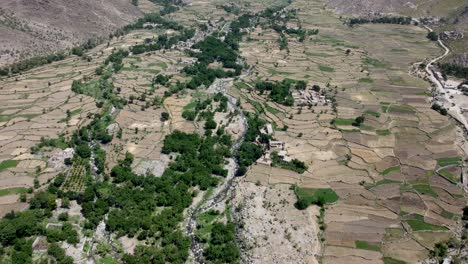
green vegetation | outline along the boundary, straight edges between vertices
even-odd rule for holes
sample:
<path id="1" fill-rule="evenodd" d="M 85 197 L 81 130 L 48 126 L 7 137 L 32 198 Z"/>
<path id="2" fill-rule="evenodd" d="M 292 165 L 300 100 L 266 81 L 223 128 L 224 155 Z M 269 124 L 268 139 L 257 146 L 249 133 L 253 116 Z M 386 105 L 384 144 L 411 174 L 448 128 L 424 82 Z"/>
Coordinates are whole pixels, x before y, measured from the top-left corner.
<path id="1" fill-rule="evenodd" d="M 369 131 L 374 131 L 375 129 L 374 127 L 365 125 L 361 125 L 358 127 L 362 130 Z"/>
<path id="2" fill-rule="evenodd" d="M 14 118 L 24 118 L 28 120 L 30 120 L 35 117 L 39 116 L 41 114 L 21 114 L 19 115 L 0 115 L 0 122 L 6 122 Z"/>
<path id="3" fill-rule="evenodd" d="M 94 39 L 89 39 L 87 42 L 80 46 L 73 47 L 70 53 L 61 51 L 56 53 L 45 56 L 41 56 L 35 57 L 18 62 L 11 65 L 0 68 L 0 76 L 7 76 L 12 74 L 16 74 L 44 65 L 54 62 L 63 60 L 70 55 L 83 56 L 85 51 L 89 50 L 97 46 L 100 40 Z"/>
<path id="4" fill-rule="evenodd" d="M 222 215 L 219 211 L 211 209 L 197 216 L 197 227 L 196 236 L 198 240 L 204 243 L 205 243 L 210 240 L 209 239 L 215 220 L 216 220 L 222 217 Z"/>
<path id="5" fill-rule="evenodd" d="M 3 196 L 14 194 L 20 194 L 25 193 L 29 190 L 27 188 L 21 187 L 16 187 L 18 188 L 13 188 L 1 189 L 0 192 L 0 197 Z"/>
<path id="6" fill-rule="evenodd" d="M 319 64 L 319 69 L 320 71 L 329 72 L 333 72 L 335 71 L 334 68 L 328 66 L 320 65 Z"/>
<path id="7" fill-rule="evenodd" d="M 165 62 L 153 62 L 155 63 L 150 63 L 149 62 L 148 67 L 153 67 L 157 66 L 163 69 L 164 70 L 165 70 L 169 67 L 168 66 Z"/>
<path id="8" fill-rule="evenodd" d="M 276 115 L 280 113 L 281 111 L 275 108 L 270 106 L 268 103 L 264 103 L 264 105 L 268 112 L 269 111 L 271 113 Z"/>
<path id="9" fill-rule="evenodd" d="M 65 241 L 70 244 L 77 244 L 79 241 L 78 234 L 77 232 L 70 223 L 65 223 L 60 227 L 50 227 L 46 229 L 46 233 L 47 241 L 51 243 L 62 242 L 60 241 Z"/>
<path id="10" fill-rule="evenodd" d="M 365 121 L 365 117 L 363 116 L 359 116 L 355 118 L 352 124 L 353 126 L 360 127 L 363 123 Z"/>
<path id="11" fill-rule="evenodd" d="M 235 241 L 235 227 L 233 223 L 229 223 L 225 224 L 221 223 L 214 223 L 212 229 L 209 244 L 204 253 L 207 260 L 213 263 L 233 263 L 237 262 L 240 256 L 240 251 Z"/>
<path id="12" fill-rule="evenodd" d="M 248 85 L 243 82 L 238 82 L 234 83 L 234 86 L 239 89 L 248 89 L 249 87 Z"/>
<path id="13" fill-rule="evenodd" d="M 407 49 L 399 48 L 393 48 L 389 51 L 394 52 L 408 52 L 408 50 Z"/>
<path id="14" fill-rule="evenodd" d="M 240 11 L 241 11 L 240 8 L 232 4 L 225 4 L 217 6 L 217 8 L 221 8 L 228 13 L 232 13 L 236 15 L 239 15 Z"/>
<path id="15" fill-rule="evenodd" d="M 454 219 L 457 215 L 453 213 L 449 212 L 445 210 L 443 210 L 440 215 L 444 217 L 445 218 L 450 219 Z"/>
<path id="16" fill-rule="evenodd" d="M 444 243 L 436 243 L 434 249 L 430 251 L 430 253 L 431 257 L 435 258 L 439 263 L 444 261 L 442 260 L 447 256 L 448 252 L 448 246 Z"/>
<path id="17" fill-rule="evenodd" d="M 100 259 L 96 262 L 99 264 L 119 264 L 120 262 L 116 260 L 111 257 L 105 257 Z"/>
<path id="18" fill-rule="evenodd" d="M 291 88 L 299 89 L 303 89 L 302 86 L 307 83 L 302 81 L 298 81 L 290 79 L 285 79 L 280 82 L 257 82 L 255 86 L 258 91 L 262 94 L 266 91 L 269 91 L 269 98 L 273 100 L 274 102 L 288 106 L 292 106 L 294 103 L 294 99 L 292 96 Z"/>
<path id="19" fill-rule="evenodd" d="M 375 81 L 371 78 L 361 78 L 357 81 L 360 83 L 372 83 Z"/>
<path id="20" fill-rule="evenodd" d="M 434 110 L 438 112 L 442 115 L 446 116 L 448 114 L 448 110 L 445 108 L 444 108 L 437 103 L 435 103 L 430 107 Z"/>
<path id="21" fill-rule="evenodd" d="M 256 112 L 260 114 L 263 113 L 265 113 L 265 111 L 261 103 L 257 101 L 248 99 L 247 101 L 254 107 Z"/>
<path id="22" fill-rule="evenodd" d="M 247 172 L 247 168 L 262 156 L 264 152 L 263 147 L 252 143 L 256 141 L 256 140 L 259 135 L 261 143 L 267 143 L 270 137 L 264 135 L 260 133 L 260 129 L 264 128 L 265 122 L 258 117 L 258 115 L 249 113 L 245 113 L 248 123 L 248 129 L 246 133 L 244 142 L 242 144 L 236 154 L 236 160 L 238 161 L 239 167 L 236 172 L 236 176 L 243 176 Z"/>
<path id="23" fill-rule="evenodd" d="M 390 167 L 386 169 L 379 173 L 383 174 L 381 175 L 386 175 L 394 171 L 400 171 L 400 166 L 392 166 L 394 167 Z"/>
<path id="24" fill-rule="evenodd" d="M 47 250 L 48 255 L 52 256 L 55 260 L 56 263 L 73 263 L 73 258 L 69 256 L 66 255 L 65 250 L 60 247 L 57 243 L 50 243 Z"/>
<path id="25" fill-rule="evenodd" d="M 268 69 L 268 73 L 270 73 L 272 75 L 292 75 L 295 74 L 291 72 L 281 71 L 274 69 Z"/>
<path id="26" fill-rule="evenodd" d="M 467 79 L 468 81 L 468 67 L 464 67 L 460 65 L 447 63 L 438 64 L 438 65 L 444 75 L 451 75 L 460 78 Z"/>
<path id="27" fill-rule="evenodd" d="M 161 115 L 161 120 L 165 121 L 169 120 L 170 116 L 169 113 L 165 112 L 162 112 Z"/>
<path id="28" fill-rule="evenodd" d="M 389 105 L 386 112 L 393 113 L 403 113 L 410 114 L 415 112 L 414 109 L 409 106 L 403 105 Z"/>
<path id="29" fill-rule="evenodd" d="M 384 62 L 379 61 L 379 60 L 368 57 L 367 57 L 363 59 L 363 63 L 369 65 L 379 68 L 382 68 L 387 66 L 388 65 Z"/>
<path id="30" fill-rule="evenodd" d="M 429 195 L 434 197 L 438 197 L 437 191 L 436 193 L 429 184 L 415 184 L 417 185 L 413 185 L 413 188 L 419 193 L 423 195 Z"/>
<path id="31" fill-rule="evenodd" d="M 331 121 L 331 124 L 337 126 L 351 126 L 360 127 L 363 123 L 365 121 L 365 117 L 363 116 L 359 116 L 354 119 L 350 119 L 336 118 Z"/>
<path id="32" fill-rule="evenodd" d="M 4 218 L 0 220 L 0 242 L 3 247 L 12 246 L 12 263 L 32 263 L 32 247 L 31 249 L 32 241 L 28 238 L 40 234 L 44 228 L 42 222 L 46 217 L 44 208 L 50 210 L 56 208 L 55 201 L 53 196 L 45 195 L 41 194 L 36 194 L 31 205 L 31 209 L 20 213 L 16 213 L 12 212 L 7 214 Z"/>
<path id="33" fill-rule="evenodd" d="M 445 169 L 441 169 L 443 170 L 439 170 L 438 173 L 450 180 L 450 181 L 455 182 L 455 183 L 460 181 L 460 177 L 457 177 L 447 170 Z"/>
<path id="34" fill-rule="evenodd" d="M 390 238 L 390 240 L 400 239 L 404 237 L 405 233 L 405 231 L 401 228 L 385 228 L 385 236 L 386 238 Z"/>
<path id="35" fill-rule="evenodd" d="M 432 31 L 433 32 L 429 32 L 427 35 L 427 38 L 432 41 L 438 41 L 439 37 L 437 33 Z"/>
<path id="36" fill-rule="evenodd" d="M 106 215 L 106 230 L 119 236 L 135 237 L 139 240 L 152 242 L 137 247 L 133 255 L 124 255 L 119 262 L 132 263 L 182 263 L 187 260 L 190 241 L 180 230 L 184 210 L 190 205 L 198 190 L 206 190 L 217 185 L 221 178 L 226 176 L 225 159 L 231 156 L 232 138 L 221 129 L 203 136 L 175 131 L 164 139 L 162 153 L 172 154 L 173 159 L 161 177 L 139 176 L 132 172 L 133 156 L 128 153 L 108 172 L 105 168 L 106 152 L 99 146 L 109 143 L 113 137 L 108 135 L 106 129 L 113 121 L 111 113 L 112 106 L 120 108 L 137 98 L 127 100 L 119 96 L 120 89 L 114 89 L 112 76 L 123 69 L 124 60 L 130 53 L 125 50 L 115 50 L 95 72 L 99 78 L 92 80 L 75 80 L 71 86 L 74 92 L 91 96 L 97 99 L 96 105 L 102 110 L 94 115 L 89 124 L 74 132 L 68 142 L 62 137 L 58 139 L 43 139 L 35 151 L 40 151 L 44 147 L 73 147 L 76 154 L 68 163 L 73 165 L 69 177 L 60 174 L 44 192 L 39 192 L 30 200 L 30 209 L 18 214 L 11 213 L 0 221 L 0 243 L 11 252 L 13 263 L 32 263 L 31 237 L 46 233 L 49 243 L 49 254 L 58 263 L 72 263 L 55 242 L 67 240 L 71 244 L 76 242 L 75 230 L 66 221 L 62 227 L 45 229 L 45 224 L 56 206 L 55 200 L 62 197 L 64 201 L 76 200 L 82 206 L 82 213 L 85 218 L 83 225 L 85 232 L 92 232 Z M 192 79 L 186 83 L 170 84 L 169 76 L 155 76 L 151 84 L 171 85 L 169 95 L 185 88 L 196 88 L 200 85 L 208 85 L 217 77 L 233 77 L 240 74 L 242 66 L 237 65 L 238 53 L 238 42 L 241 38 L 240 29 L 245 21 L 249 21 L 248 17 L 231 23 L 231 30 L 225 37 L 224 42 L 211 36 L 195 45 L 203 52 L 191 55 L 198 58 L 198 63 L 183 70 Z M 146 21 L 179 31 L 171 37 L 161 35 L 129 49 L 135 54 L 166 48 L 193 36 L 194 30 L 187 30 L 176 23 L 168 21 L 157 15 L 150 14 L 121 30 L 117 35 L 143 27 Z M 227 223 L 213 228 L 205 258 L 213 262 L 235 262 L 240 256 L 234 241 L 234 225 Z M 250 144 L 255 140 L 261 122 L 255 117 L 251 117 L 247 140 L 236 155 L 245 170 L 263 152 L 263 148 Z M 198 115 L 205 120 L 212 120 L 214 114 L 201 106 L 205 102 L 198 102 L 193 111 L 200 107 Z M 216 95 L 214 99 L 218 104 L 216 111 L 226 111 L 227 99 Z M 80 191 L 68 189 L 68 181 L 79 176 Z M 216 61 L 235 71 L 208 68 L 209 63 Z M 172 10 L 174 1 L 154 0 L 164 4 L 163 13 Z M 2 170 L 16 165 L 17 161 L 5 161 L 1 163 Z M 146 102 L 146 94 L 141 94 L 137 100 Z M 61 214 L 60 219 L 63 223 L 68 218 Z M 163 113 L 161 119 L 168 119 L 169 115 Z M 82 54 L 81 50 L 75 49 L 73 53 Z M 97 169 L 89 165 L 92 160 Z"/>
<path id="37" fill-rule="evenodd" d="M 13 64 L 12 65 L 0 68 L 0 76 L 7 76 L 11 74 L 17 74 L 34 68 L 42 65 L 49 64 L 53 62 L 58 61 L 65 59 L 65 58 L 69 55 L 63 52 L 57 52 L 59 53 L 49 55 L 44 57 L 36 57 L 29 59 Z"/>
<path id="38" fill-rule="evenodd" d="M 333 118 L 332 124 L 336 125 L 337 126 L 351 126 L 354 122 L 356 120 L 352 119 L 347 119 L 339 118 L 335 118 L 334 120 Z"/>
<path id="39" fill-rule="evenodd" d="M 381 114 L 378 112 L 371 110 L 367 110 L 366 109 L 365 114 L 374 116 L 375 117 L 379 118 Z"/>
<path id="40" fill-rule="evenodd" d="M 388 184 L 401 183 L 398 181 L 388 179 L 384 179 L 380 181 L 379 181 L 375 184 L 376 186 L 386 184 Z"/>
<path id="41" fill-rule="evenodd" d="M 384 257 L 383 260 L 384 264 L 406 264 L 406 262 L 401 260 L 396 259 L 389 257 Z"/>
<path id="42" fill-rule="evenodd" d="M 175 12 L 180 9 L 179 8 L 178 6 L 183 4 L 183 2 L 179 0 L 148 0 L 158 5 L 162 6 L 162 8 L 160 11 L 160 15 L 163 16 Z"/>
<path id="43" fill-rule="evenodd" d="M 72 111 L 68 110 L 66 112 L 66 118 L 60 120 L 59 122 L 63 122 L 68 123 L 66 122 L 70 121 L 71 117 L 73 117 L 75 115 L 79 114 L 82 110 L 83 109 L 79 108 Z"/>
<path id="44" fill-rule="evenodd" d="M 305 172 L 308 168 L 308 166 L 303 162 L 297 159 L 293 159 L 292 161 L 288 162 L 281 159 L 276 151 L 275 151 L 271 153 L 272 166 L 279 167 L 286 169 L 294 171 L 301 174 Z"/>
<path id="45" fill-rule="evenodd" d="M 407 223 L 409 224 L 413 231 L 423 231 L 427 230 L 432 231 L 438 231 L 436 230 L 444 231 L 448 230 L 446 227 L 440 226 L 435 225 L 424 222 L 424 217 L 421 215 L 415 215 L 415 219 L 406 220 Z"/>
<path id="46" fill-rule="evenodd" d="M 338 201 L 339 197 L 332 189 L 324 189 L 306 188 L 302 188 L 295 186 L 294 190 L 298 200 L 295 204 L 296 208 L 301 210 L 306 209 L 309 205 L 314 204 L 321 206 L 326 204 L 330 204 Z"/>
<path id="47" fill-rule="evenodd" d="M 377 245 L 373 245 L 368 243 L 367 241 L 362 241 L 358 240 L 354 242 L 357 249 L 369 250 L 374 251 L 381 251 L 381 247 Z"/>
<path id="48" fill-rule="evenodd" d="M 19 162 L 20 161 L 14 160 L 5 160 L 0 163 L 0 172 L 9 168 L 12 168 L 17 166 Z"/>
<path id="49" fill-rule="evenodd" d="M 382 136 L 386 136 L 391 135 L 391 131 L 387 129 L 383 130 L 376 130 L 377 135 Z"/>
<path id="50" fill-rule="evenodd" d="M 375 129 L 374 127 L 365 125 L 361 125 L 360 128 L 361 130 L 366 131 L 374 131 Z"/>
<path id="51" fill-rule="evenodd" d="M 450 157 L 446 158 L 441 158 L 437 159 L 437 162 L 438 166 L 443 167 L 453 165 L 459 165 L 462 159 L 461 157 Z"/>
<path id="52" fill-rule="evenodd" d="M 333 46 L 344 46 L 345 44 L 346 43 L 342 40 L 337 39 L 326 35 L 322 35 L 321 38 L 314 38 L 313 41 L 316 42 L 323 42 L 328 43 Z"/>
<path id="53" fill-rule="evenodd" d="M 325 53 L 310 52 L 306 52 L 304 53 L 308 56 L 321 57 L 331 57 L 332 55 Z"/>

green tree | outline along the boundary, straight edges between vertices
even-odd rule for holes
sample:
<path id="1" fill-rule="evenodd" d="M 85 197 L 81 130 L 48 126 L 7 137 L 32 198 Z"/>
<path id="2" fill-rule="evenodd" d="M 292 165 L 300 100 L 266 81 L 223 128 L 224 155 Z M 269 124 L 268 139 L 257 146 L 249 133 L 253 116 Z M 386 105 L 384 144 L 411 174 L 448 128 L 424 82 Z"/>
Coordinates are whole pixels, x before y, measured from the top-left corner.
<path id="1" fill-rule="evenodd" d="M 205 123 L 204 127 L 205 129 L 209 129 L 211 130 L 216 128 L 217 127 L 217 123 L 212 119 L 208 119 Z"/>
<path id="2" fill-rule="evenodd" d="M 365 117 L 361 115 L 362 116 L 357 117 L 352 124 L 353 126 L 360 127 L 365 120 Z"/>
<path id="3" fill-rule="evenodd" d="M 58 219 L 60 221 L 68 221 L 69 217 L 68 213 L 66 212 L 62 212 L 64 213 L 59 214 Z"/>
<path id="4" fill-rule="evenodd" d="M 427 38 L 431 40 L 432 41 L 437 41 L 439 38 L 437 33 L 432 31 L 433 32 L 430 32 L 427 34 Z"/>
<path id="5" fill-rule="evenodd" d="M 88 145 L 87 143 L 84 143 L 79 145 L 75 148 L 76 154 L 82 158 L 89 158 L 91 155 L 91 150 Z"/>
<path id="6" fill-rule="evenodd" d="M 161 114 L 161 118 L 164 122 L 165 121 L 169 120 L 170 116 L 169 113 L 165 112 L 162 112 Z"/>

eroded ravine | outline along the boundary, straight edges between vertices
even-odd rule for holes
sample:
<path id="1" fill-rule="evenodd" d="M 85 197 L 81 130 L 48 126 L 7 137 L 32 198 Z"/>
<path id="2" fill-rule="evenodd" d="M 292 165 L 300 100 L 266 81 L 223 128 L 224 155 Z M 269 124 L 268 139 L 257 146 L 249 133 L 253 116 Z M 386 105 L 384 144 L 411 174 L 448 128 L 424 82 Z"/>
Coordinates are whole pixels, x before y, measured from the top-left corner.
<path id="1" fill-rule="evenodd" d="M 242 110 L 237 103 L 237 99 L 227 93 L 226 90 L 232 83 L 232 78 L 228 79 L 218 79 L 212 84 L 208 90 L 213 93 L 221 93 L 228 98 L 228 104 L 230 108 L 237 112 L 242 124 L 241 127 L 242 131 L 240 137 L 234 144 L 231 151 L 232 157 L 228 159 L 228 163 L 226 167 L 228 174 L 222 183 L 215 189 L 213 194 L 208 198 L 198 203 L 193 209 L 189 210 L 186 226 L 186 231 L 191 240 L 191 249 L 190 254 L 195 263 L 204 263 L 203 258 L 203 246 L 198 240 L 195 233 L 197 223 L 197 219 L 200 214 L 214 208 L 230 199 L 235 186 L 235 174 L 238 167 L 238 163 L 235 157 L 239 148 L 243 143 L 248 126 L 247 120 Z"/>

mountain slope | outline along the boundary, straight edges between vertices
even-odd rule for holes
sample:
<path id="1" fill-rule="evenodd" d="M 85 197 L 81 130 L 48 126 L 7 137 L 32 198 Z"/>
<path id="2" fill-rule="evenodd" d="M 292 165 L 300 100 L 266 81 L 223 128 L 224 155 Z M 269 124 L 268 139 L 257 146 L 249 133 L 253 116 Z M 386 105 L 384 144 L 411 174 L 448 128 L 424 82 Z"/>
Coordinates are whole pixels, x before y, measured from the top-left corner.
<path id="1" fill-rule="evenodd" d="M 81 44 L 91 38 L 106 37 L 115 30 L 133 21 L 142 15 L 138 8 L 132 5 L 130 0 L 2 0 L 0 4 L 0 65 L 3 65 L 35 56 L 44 55 L 58 50 L 65 49 Z"/>

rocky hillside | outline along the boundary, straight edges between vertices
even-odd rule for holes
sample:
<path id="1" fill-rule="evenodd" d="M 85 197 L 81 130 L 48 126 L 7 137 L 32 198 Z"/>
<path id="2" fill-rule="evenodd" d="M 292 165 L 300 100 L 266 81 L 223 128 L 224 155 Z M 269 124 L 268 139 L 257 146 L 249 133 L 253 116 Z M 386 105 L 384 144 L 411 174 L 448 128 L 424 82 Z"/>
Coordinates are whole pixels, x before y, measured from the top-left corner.
<path id="1" fill-rule="evenodd" d="M 142 15 L 138 8 L 131 4 L 131 0 L 1 0 L 0 5 L 0 66 L 24 59 L 47 54 L 59 50 L 70 48 L 80 44 L 92 38 L 106 37 L 115 30 L 133 21 Z"/>

